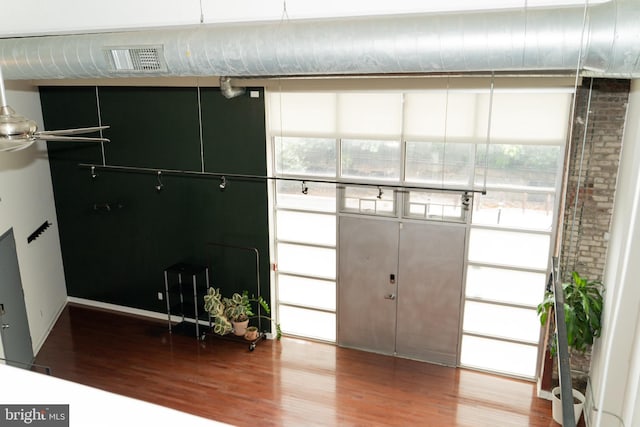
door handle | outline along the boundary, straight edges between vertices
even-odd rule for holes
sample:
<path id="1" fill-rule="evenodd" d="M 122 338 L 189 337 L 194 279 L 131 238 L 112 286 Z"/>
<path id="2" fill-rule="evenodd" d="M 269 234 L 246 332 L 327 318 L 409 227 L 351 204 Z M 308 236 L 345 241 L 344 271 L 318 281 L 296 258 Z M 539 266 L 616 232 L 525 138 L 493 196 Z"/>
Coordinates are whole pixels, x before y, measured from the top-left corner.
<path id="1" fill-rule="evenodd" d="M 5 329 L 7 329 L 11 326 L 8 324 L 2 324 L 1 328 L 4 330 Z"/>
<path id="2" fill-rule="evenodd" d="M 384 298 L 387 299 L 391 300 L 395 300 L 396 297 L 395 294 L 387 294 L 389 295 L 385 295 Z"/>

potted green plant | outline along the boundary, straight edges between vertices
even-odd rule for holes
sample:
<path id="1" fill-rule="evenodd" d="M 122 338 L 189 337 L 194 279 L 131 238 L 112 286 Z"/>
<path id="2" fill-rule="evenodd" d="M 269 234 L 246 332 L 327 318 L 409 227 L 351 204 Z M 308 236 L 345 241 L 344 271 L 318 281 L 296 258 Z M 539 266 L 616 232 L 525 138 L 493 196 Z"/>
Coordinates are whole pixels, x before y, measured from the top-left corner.
<path id="1" fill-rule="evenodd" d="M 210 287 L 204 298 L 204 308 L 211 316 L 214 320 L 214 333 L 221 335 L 225 335 L 231 332 L 239 336 L 244 336 L 250 320 L 260 318 L 266 319 L 274 323 L 276 330 L 276 337 L 279 341 L 281 334 L 280 324 L 276 323 L 268 316 L 260 314 L 256 315 L 253 310 L 252 303 L 259 304 L 262 309 L 266 314 L 270 314 L 270 309 L 268 303 L 261 296 L 257 297 L 249 297 L 248 291 L 245 290 L 242 294 L 234 293 L 230 299 L 222 296 L 219 289 Z"/>
<path id="2" fill-rule="evenodd" d="M 602 327 L 601 320 L 603 305 L 603 284 L 599 281 L 591 281 L 584 278 L 574 271 L 571 282 L 562 283 L 564 299 L 564 309 L 568 346 L 575 351 L 584 354 L 593 343 L 595 338 L 600 336 Z M 555 297 L 552 291 L 547 291 L 544 299 L 537 307 L 537 312 L 541 323 L 544 327 L 550 319 L 550 314 L 554 306 Z M 562 407 L 559 397 L 559 387 L 552 389 L 553 413 L 553 419 L 560 423 L 562 422 Z M 580 416 L 585 398 L 581 392 L 574 389 L 573 394 L 581 403 L 574 405 L 576 424 Z M 550 345 L 550 352 L 554 357 L 557 351 L 557 340 L 554 332 Z"/>
<path id="3" fill-rule="evenodd" d="M 225 316 L 229 319 L 233 326 L 233 333 L 238 336 L 244 336 L 249 322 L 249 317 L 254 315 L 248 295 L 248 291 L 244 291 L 242 294 L 234 293 L 231 298 L 223 298 L 225 309 Z"/>
<path id="4" fill-rule="evenodd" d="M 204 308 L 214 320 L 213 328 L 215 333 L 221 335 L 225 335 L 229 333 L 234 329 L 230 321 L 225 314 L 225 305 L 219 289 L 217 288 L 210 287 L 207 293 L 204 297 Z"/>
<path id="5" fill-rule="evenodd" d="M 276 333 L 276 339 L 279 340 L 281 339 L 282 335 L 280 324 L 274 321 L 271 317 L 264 315 L 260 314 L 252 317 L 253 318 L 259 318 L 267 320 L 273 323 L 275 327 Z M 268 303 L 260 296 L 252 300 L 256 302 L 261 306 L 263 311 L 267 314 L 270 314 L 270 309 Z"/>
<path id="6" fill-rule="evenodd" d="M 583 354 L 587 349 L 601 333 L 601 317 L 603 305 L 603 284 L 598 281 L 589 281 L 581 276 L 576 272 L 572 272 L 572 282 L 562 283 L 564 297 L 565 321 L 567 329 L 567 337 L 569 347 Z M 548 290 L 543 301 L 537 306 L 537 312 L 542 325 L 546 325 L 550 311 L 554 304 L 554 293 Z M 555 355 L 556 351 L 555 340 L 552 340 L 551 352 Z"/>

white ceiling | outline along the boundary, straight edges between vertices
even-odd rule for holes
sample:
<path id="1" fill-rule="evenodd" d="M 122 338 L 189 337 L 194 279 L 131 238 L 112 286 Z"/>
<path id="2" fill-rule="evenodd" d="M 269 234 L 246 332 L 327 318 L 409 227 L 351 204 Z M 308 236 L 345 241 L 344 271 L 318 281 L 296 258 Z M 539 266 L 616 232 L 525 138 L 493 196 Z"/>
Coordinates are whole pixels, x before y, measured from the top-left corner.
<path id="1" fill-rule="evenodd" d="M 52 1 L 32 0 L 4 1 L 0 18 L 0 37 L 76 33 L 199 24 L 202 16 L 204 23 L 217 23 L 291 19 L 330 18 L 341 17 L 476 10 L 554 6 L 602 3 L 610 0 L 395 0 L 326 0 L 322 1 L 296 0 L 111 0 L 60 0 Z"/>

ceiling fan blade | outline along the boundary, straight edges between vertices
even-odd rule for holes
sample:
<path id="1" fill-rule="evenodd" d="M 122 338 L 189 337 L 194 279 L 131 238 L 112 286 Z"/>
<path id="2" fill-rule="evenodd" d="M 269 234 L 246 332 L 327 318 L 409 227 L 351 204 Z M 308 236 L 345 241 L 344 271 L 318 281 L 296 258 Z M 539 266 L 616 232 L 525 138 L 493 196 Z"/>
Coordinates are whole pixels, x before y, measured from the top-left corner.
<path id="1" fill-rule="evenodd" d="M 97 132 L 110 128 L 107 126 L 101 126 L 70 129 L 49 131 L 37 131 L 37 126 L 36 122 L 16 114 L 14 110 L 7 105 L 4 83 L 1 67 L 0 70 L 0 152 L 6 152 L 17 151 L 28 147 L 33 144 L 36 140 L 53 141 L 94 142 L 109 142 L 109 139 L 101 137 L 75 137 L 69 135 L 83 134 Z"/>
<path id="2" fill-rule="evenodd" d="M 104 126 L 91 127 L 57 130 L 47 130 L 36 132 L 36 136 L 41 134 L 54 135 L 69 135 L 89 133 L 93 132 L 97 132 L 101 130 L 107 129 L 111 126 L 106 125 Z"/>
<path id="3" fill-rule="evenodd" d="M 18 151 L 27 148 L 35 142 L 35 139 L 27 139 L 11 140 L 3 138 L 0 138 L 0 152 L 9 152 Z"/>
<path id="4" fill-rule="evenodd" d="M 110 142 L 110 140 L 106 138 L 99 138 L 76 136 L 56 135 L 52 135 L 46 132 L 42 132 L 35 135 L 36 140 L 55 141 L 59 141 L 82 142 Z"/>

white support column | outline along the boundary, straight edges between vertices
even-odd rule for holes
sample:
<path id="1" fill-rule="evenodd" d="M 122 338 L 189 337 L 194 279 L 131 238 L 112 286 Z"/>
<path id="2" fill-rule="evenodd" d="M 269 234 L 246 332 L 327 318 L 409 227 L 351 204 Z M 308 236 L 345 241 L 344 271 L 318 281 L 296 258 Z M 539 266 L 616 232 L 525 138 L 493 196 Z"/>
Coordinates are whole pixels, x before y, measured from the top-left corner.
<path id="1" fill-rule="evenodd" d="M 640 421 L 640 287 L 637 282 L 640 275 L 640 182 L 640 80 L 634 80 L 631 87 L 616 195 L 604 281 L 606 286 L 603 334 L 594 347 L 592 355 L 591 377 L 591 388 L 588 393 L 585 413 L 588 417 L 588 425 L 607 427 L 639 425 Z"/>

